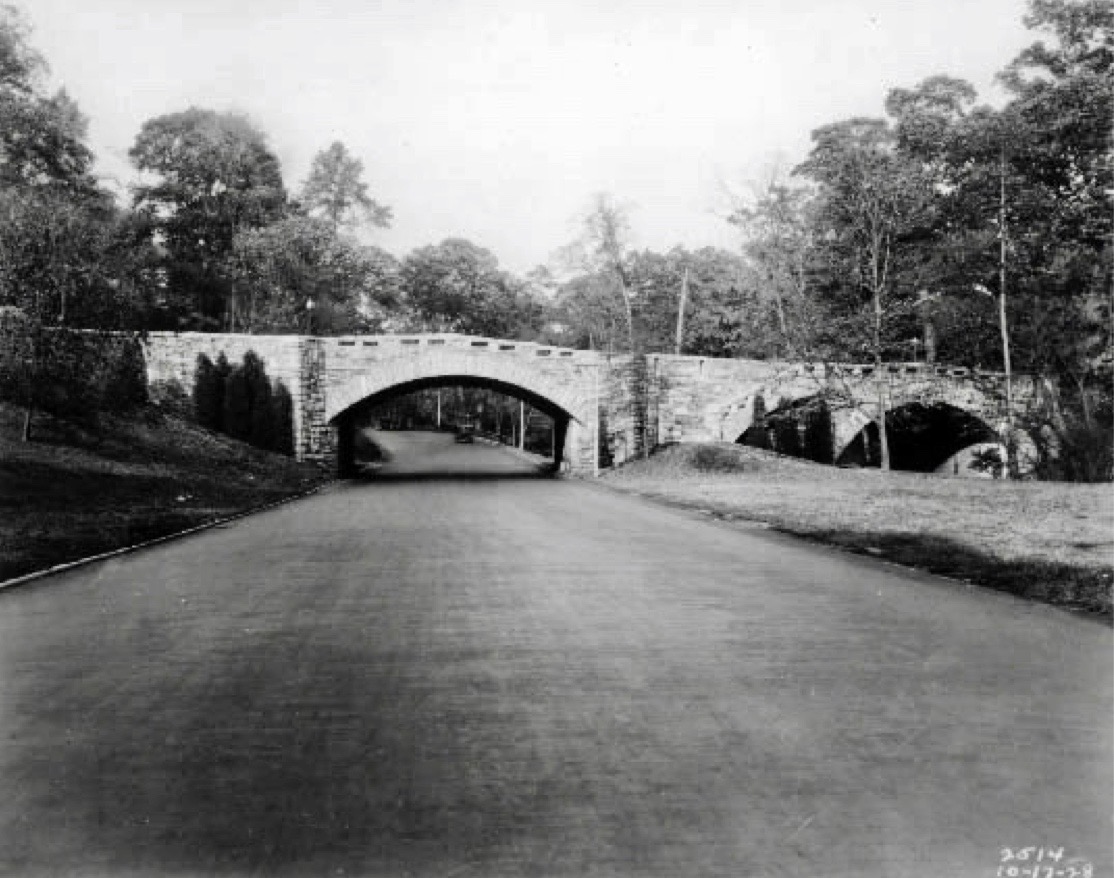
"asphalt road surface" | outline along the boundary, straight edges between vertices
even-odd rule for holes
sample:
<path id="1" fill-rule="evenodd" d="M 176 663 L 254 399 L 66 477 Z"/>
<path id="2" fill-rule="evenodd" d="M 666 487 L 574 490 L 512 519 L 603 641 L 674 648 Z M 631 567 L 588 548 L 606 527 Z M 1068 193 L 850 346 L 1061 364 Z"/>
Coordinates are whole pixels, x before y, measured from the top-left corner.
<path id="1" fill-rule="evenodd" d="M 569 480 L 531 478 L 529 464 L 505 451 L 419 434 L 393 437 L 399 453 L 377 478 L 332 486 L 311 498 L 181 540 L 0 593 L 0 874 L 87 876 L 211 875 L 522 876 L 997 876 L 1004 848 L 1042 847 L 1093 863 L 1095 875 L 1110 875 L 1112 798 L 1112 635 L 1093 621 L 741 526 L 718 523 Z"/>

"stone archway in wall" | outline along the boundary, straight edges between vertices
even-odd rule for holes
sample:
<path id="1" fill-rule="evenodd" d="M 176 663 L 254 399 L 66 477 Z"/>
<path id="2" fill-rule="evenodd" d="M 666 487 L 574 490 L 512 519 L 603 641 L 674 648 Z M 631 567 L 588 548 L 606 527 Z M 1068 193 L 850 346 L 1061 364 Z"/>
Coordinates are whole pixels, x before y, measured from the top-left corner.
<path id="1" fill-rule="evenodd" d="M 592 445 L 597 427 L 593 400 L 574 384 L 566 386 L 520 362 L 494 356 L 466 352 L 442 351 L 431 357 L 402 356 L 381 361 L 366 373 L 334 384 L 326 383 L 325 420 L 333 432 L 339 468 L 343 473 L 346 463 L 346 432 L 352 420 L 359 412 L 384 400 L 413 391 L 440 386 L 459 385 L 488 388 L 519 398 L 553 418 L 557 435 L 557 464 L 565 463 L 575 469 L 584 458 L 586 448 Z"/>
<path id="2" fill-rule="evenodd" d="M 820 396 L 824 388 L 822 381 L 810 376 L 797 376 L 788 379 L 754 385 L 748 388 L 726 409 L 720 428 L 721 441 L 737 442 L 754 423 L 756 401 L 761 397 L 767 414 L 795 403 Z M 842 421 L 848 420 L 841 409 L 832 412 L 833 426 L 838 436 L 851 426 L 841 427 Z"/>
<path id="3" fill-rule="evenodd" d="M 914 417 L 947 419 L 952 426 L 935 433 L 926 430 L 917 441 L 931 443 L 930 447 L 947 447 L 947 453 L 941 455 L 940 466 L 965 450 L 1000 445 L 1007 431 L 1004 402 L 980 386 L 977 381 L 927 372 L 920 380 L 905 378 L 892 392 L 887 410 L 887 424 L 890 431 L 891 453 L 895 467 L 920 472 L 937 471 L 936 467 L 927 470 L 923 462 L 927 455 L 910 448 L 901 449 L 898 445 L 911 439 L 902 432 L 909 426 L 902 422 L 912 413 Z M 848 456 L 855 446 L 877 441 L 878 422 L 873 397 L 875 390 L 871 380 L 865 377 L 853 394 L 858 406 L 853 409 L 855 417 L 847 421 L 843 430 L 837 430 L 834 454 L 836 462 L 848 462 Z M 916 465 L 902 465 L 903 458 L 921 459 Z"/>
<path id="4" fill-rule="evenodd" d="M 971 381 L 960 381 L 930 374 L 920 381 L 906 379 L 894 387 L 889 412 L 919 405 L 926 408 L 947 407 L 966 415 L 970 422 L 976 422 L 985 428 L 970 444 L 970 448 L 983 447 L 999 442 L 1007 427 L 1001 402 Z M 825 381 L 809 376 L 801 376 L 748 388 L 744 395 L 727 408 L 720 431 L 721 440 L 737 442 L 754 423 L 756 400 L 762 396 L 767 414 L 824 394 Z M 856 442 L 867 443 L 872 427 L 876 433 L 876 387 L 872 378 L 865 375 L 852 381 L 841 380 L 839 395 L 847 398 L 843 405 L 835 404 L 830 407 L 833 446 L 832 460 L 839 462 Z M 955 455 L 969 446 L 957 446 L 951 453 Z"/>

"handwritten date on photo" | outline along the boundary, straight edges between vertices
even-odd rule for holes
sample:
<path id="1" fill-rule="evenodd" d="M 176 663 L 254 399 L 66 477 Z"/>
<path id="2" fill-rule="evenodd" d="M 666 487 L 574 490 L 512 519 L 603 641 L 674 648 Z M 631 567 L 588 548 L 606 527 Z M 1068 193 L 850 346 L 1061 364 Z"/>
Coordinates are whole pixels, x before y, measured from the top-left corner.
<path id="1" fill-rule="evenodd" d="M 1094 878 L 1094 868 L 1091 862 L 1078 857 L 1064 858 L 1064 848 L 1027 847 L 1018 849 L 1006 848 L 1000 849 L 1000 863 L 996 874 L 997 878 Z"/>

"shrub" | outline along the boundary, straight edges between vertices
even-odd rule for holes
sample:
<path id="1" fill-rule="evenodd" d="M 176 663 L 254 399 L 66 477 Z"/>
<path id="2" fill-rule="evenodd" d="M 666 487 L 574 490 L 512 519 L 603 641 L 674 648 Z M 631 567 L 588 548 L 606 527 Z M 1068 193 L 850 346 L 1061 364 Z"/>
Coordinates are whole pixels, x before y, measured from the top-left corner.
<path id="1" fill-rule="evenodd" d="M 198 424 L 207 429 L 219 432 L 223 429 L 223 413 L 226 376 L 221 376 L 217 368 L 206 354 L 198 354 L 193 393 L 195 419 Z"/>
<path id="2" fill-rule="evenodd" d="M 1044 400 L 1025 416 L 1021 425 L 1035 445 L 1036 459 L 1032 474 L 1040 479 L 1082 482 L 1100 482 L 1114 480 L 1114 388 L 1107 374 L 1069 395 L 1065 394 L 1055 401 Z"/>
<path id="3" fill-rule="evenodd" d="M 251 402 L 248 376 L 243 367 L 239 366 L 232 369 L 226 381 L 222 410 L 223 431 L 229 436 L 247 442 L 251 434 Z"/>
<path id="4" fill-rule="evenodd" d="M 1087 482 L 1101 482 L 1114 480 L 1114 430 L 1109 423 L 1093 422 L 1089 424 L 1081 419 L 1070 418 L 1058 428 L 1042 433 L 1037 433 L 1038 461 L 1035 471 L 1038 478 L 1062 481 Z"/>
<path id="5" fill-rule="evenodd" d="M 261 448 L 290 456 L 294 455 L 293 401 L 290 393 L 280 380 L 272 384 L 266 373 L 263 361 L 252 350 L 245 354 L 241 365 L 231 369 L 224 354 L 220 354 L 215 365 L 204 354 L 198 357 L 194 397 L 197 419 L 201 425 Z"/>
<path id="6" fill-rule="evenodd" d="M 282 381 L 278 379 L 275 383 L 271 398 L 273 435 L 272 447 L 274 451 L 289 456 L 293 456 L 295 448 L 293 422 L 293 401 L 291 395 Z"/>
<path id="7" fill-rule="evenodd" d="M 253 368 L 248 373 L 250 408 L 250 429 L 248 440 L 252 445 L 265 450 L 273 450 L 275 443 L 275 432 L 273 418 L 273 402 L 270 382 L 262 368 L 257 369 Z"/>
<path id="8" fill-rule="evenodd" d="M 129 338 L 119 343 L 109 355 L 109 361 L 102 384 L 101 394 L 102 408 L 111 411 L 132 411 L 146 405 L 149 400 L 145 365 L 141 346 L 135 339 Z"/>

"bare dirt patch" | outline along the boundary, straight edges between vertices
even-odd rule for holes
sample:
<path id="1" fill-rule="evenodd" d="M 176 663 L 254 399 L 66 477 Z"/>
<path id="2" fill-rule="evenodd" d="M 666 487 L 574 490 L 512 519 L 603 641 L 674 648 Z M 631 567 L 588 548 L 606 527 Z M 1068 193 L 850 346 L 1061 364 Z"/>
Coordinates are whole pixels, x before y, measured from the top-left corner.
<path id="1" fill-rule="evenodd" d="M 21 442 L 22 411 L 0 404 L 0 581 L 69 561 L 173 533 L 303 492 L 325 480 L 320 470 L 201 429 L 185 421 L 151 410 L 131 418 L 101 416 L 95 424 L 78 425 L 36 414 L 34 442 Z"/>
<path id="2" fill-rule="evenodd" d="M 929 475 L 829 467 L 728 443 L 709 443 L 668 447 L 649 457 L 603 475 L 605 484 L 677 505 L 707 510 L 719 517 L 764 521 L 778 529 L 1026 597 L 1112 618 L 1111 586 L 1114 579 L 1114 499 L 1109 485 L 946 478 Z"/>

